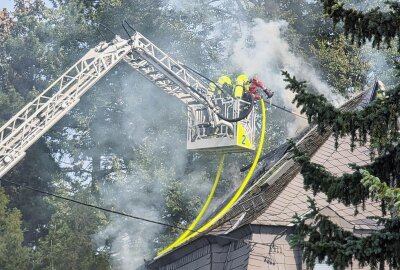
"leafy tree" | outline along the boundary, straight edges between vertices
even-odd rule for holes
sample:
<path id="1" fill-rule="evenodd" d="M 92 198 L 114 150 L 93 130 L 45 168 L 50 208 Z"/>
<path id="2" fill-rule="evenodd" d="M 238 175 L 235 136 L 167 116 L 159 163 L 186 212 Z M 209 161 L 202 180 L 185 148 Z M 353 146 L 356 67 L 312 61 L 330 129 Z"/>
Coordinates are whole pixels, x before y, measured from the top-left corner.
<path id="1" fill-rule="evenodd" d="M 29 249 L 28 249 L 22 245 L 23 239 L 23 233 L 21 227 L 21 214 L 19 210 L 15 209 L 9 209 L 7 206 L 9 201 L 7 196 L 3 188 L 0 188 L 0 268 L 5 270 L 20 269 L 27 269 L 28 265 L 29 265 L 30 253 Z"/>
<path id="2" fill-rule="evenodd" d="M 141 138 L 132 138 L 131 130 L 138 127 L 130 123 L 129 117 L 136 118 L 135 112 L 129 112 L 127 108 L 141 105 L 139 100 L 133 98 L 132 92 L 125 80 L 131 76 L 132 71 L 130 67 L 123 66 L 115 69 L 117 76 L 122 80 L 105 78 L 86 96 L 69 117 L 64 118 L 58 126 L 30 150 L 24 162 L 7 176 L 48 191 L 52 174 L 58 171 L 51 158 L 60 157 L 58 161 L 62 166 L 62 170 L 70 176 L 68 180 L 75 189 L 73 193 L 79 193 L 90 182 L 94 194 L 104 191 L 104 187 L 121 179 L 118 174 L 132 172 L 132 167 L 147 164 L 146 171 L 151 171 L 157 163 L 158 153 L 152 153 L 150 157 L 153 161 L 146 164 L 146 159 L 136 153 L 148 135 L 154 136 L 158 132 L 162 132 L 164 127 L 157 124 L 158 119 L 153 119 L 154 123 L 147 127 L 147 134 Z M 13 86 L 20 95 L 27 99 L 31 91 L 44 89 L 48 82 L 60 75 L 64 69 L 79 58 L 83 50 L 91 47 L 103 39 L 94 26 L 100 22 L 107 25 L 119 34 L 124 35 L 122 28 L 115 30 L 112 25 L 120 25 L 120 21 L 124 16 L 147 27 L 139 30 L 158 41 L 162 30 L 155 26 L 164 22 L 169 32 L 180 37 L 180 28 L 173 28 L 184 26 L 177 17 L 163 21 L 161 5 L 161 1 L 154 1 L 154 6 L 138 1 L 136 5 L 114 1 L 102 1 L 91 5 L 86 1 L 53 1 L 58 8 L 48 11 L 41 1 L 32 1 L 29 5 L 23 1 L 16 1 L 15 22 L 13 30 L 5 43 L 6 59 L 15 59 L 7 63 L 7 83 Z M 42 199 L 29 192 L 24 192 L 24 202 L 18 192 L 9 186 L 8 190 L 14 200 L 14 205 L 24 209 L 24 216 L 27 222 L 45 216 L 49 217 L 53 209 L 59 212 L 60 206 L 52 204 L 45 206 L 41 203 Z M 54 246 L 52 264 L 62 265 L 62 251 L 66 251 L 74 241 L 72 229 L 65 230 L 61 233 L 50 226 L 44 226 L 41 220 L 35 220 L 27 232 L 37 232 L 37 225 L 40 229 L 40 236 L 50 233 L 41 243 L 41 250 L 50 251 L 51 239 L 55 240 L 71 237 L 71 242 Z M 47 251 L 40 254 L 42 267 L 50 267 Z M 174 141 L 176 136 L 176 127 L 163 137 Z M 83 263 L 79 266 L 73 258 L 75 254 L 68 254 L 72 256 L 70 267 L 84 268 Z M 135 83 L 137 89 L 151 89 L 147 84 Z M 153 106 L 163 108 L 165 104 L 156 101 L 151 102 Z M 170 119 L 176 125 L 182 121 L 182 116 Z M 114 36 L 102 28 L 103 35 L 110 39 Z M 187 47 L 196 45 L 196 40 L 187 38 L 191 43 Z M 163 151 L 163 159 L 171 159 L 167 152 Z M 174 205 L 176 196 L 171 195 L 170 203 Z M 37 238 L 33 241 L 28 237 L 30 245 L 36 245 Z M 49 210 L 38 213 L 36 207 Z M 185 116 L 186 112 L 178 109 L 179 115 Z M 99 203 L 109 204 L 109 201 L 102 201 L 97 197 Z M 13 102 L 16 107 L 18 102 L 5 100 L 4 103 Z M 165 190 L 175 190 L 166 184 Z M 11 99 L 13 95 L 9 94 L 3 98 Z M 13 112 L 4 112 L 5 118 Z M 174 112 L 166 110 L 164 116 Z M 39 177 L 36 169 L 43 173 Z M 53 224 L 56 213 L 49 224 Z M 33 159 L 32 154 L 41 157 Z M 110 20 L 118 17 L 118 21 Z M 65 161 L 71 166 L 65 166 Z M 185 220 L 186 216 L 179 219 Z"/>
<path id="3" fill-rule="evenodd" d="M 0 75 L 0 122 L 3 123 L 10 118 L 28 101 L 38 93 L 37 89 L 42 89 L 46 79 L 51 76 L 47 72 L 52 65 L 49 55 L 50 50 L 47 44 L 47 30 L 44 26 L 46 19 L 46 9 L 41 1 L 15 1 L 15 12 L 3 12 L 1 20 L 3 26 L 0 30 L 2 42 L 0 42 Z M 34 247 L 38 238 L 47 233 L 46 225 L 51 215 L 51 209 L 47 203 L 43 202 L 42 197 L 32 192 L 24 190 L 18 190 L 11 186 L 5 184 L 5 189 L 10 198 L 10 205 L 17 208 L 22 212 L 24 230 L 24 243 Z M 50 176 L 57 171 L 57 167 L 46 146 L 45 139 L 42 139 L 27 152 L 27 157 L 4 177 L 8 179 L 46 190 L 51 190 Z"/>
<path id="4" fill-rule="evenodd" d="M 10 14 L 7 10 L 8 9 L 2 9 L 4 10 L 0 11 L 0 41 L 4 41 L 5 38 L 10 34 L 12 25 L 13 24 L 12 21 Z"/>
<path id="5" fill-rule="evenodd" d="M 383 218 L 377 218 L 383 229 L 372 232 L 371 235 L 361 238 L 345 231 L 318 213 L 316 207 L 312 205 L 312 211 L 304 217 L 296 217 L 297 230 L 292 240 L 292 245 L 298 245 L 303 249 L 304 258 L 309 268 L 313 267 L 316 259 L 322 260 L 326 258 L 336 269 L 343 269 L 350 266 L 355 258 L 362 265 L 383 269 L 387 266 L 395 268 L 400 267 L 400 261 L 398 201 L 398 189 L 400 185 L 399 140 L 400 85 L 388 91 L 383 99 L 378 99 L 372 102 L 363 110 L 347 112 L 338 109 L 329 104 L 324 96 L 312 94 L 306 90 L 306 84 L 284 72 L 289 87 L 296 95 L 294 101 L 307 114 L 309 121 L 318 124 L 318 128 L 321 133 L 331 130 L 337 141 L 340 136 L 350 135 L 352 148 L 356 148 L 357 144 L 364 145 L 369 142 L 371 150 L 372 163 L 362 167 L 354 166 L 354 173 L 337 177 L 328 172 L 323 166 L 312 163 L 307 155 L 295 149 L 296 160 L 302 164 L 301 172 L 303 176 L 306 189 L 311 189 L 314 193 L 321 192 L 325 193 L 330 201 L 335 199 L 347 205 L 361 206 L 369 198 L 382 202 L 382 213 L 388 215 Z M 390 2 L 391 11 L 384 12 L 376 9 L 363 13 L 354 9 L 345 9 L 342 3 L 335 0 L 323 0 L 325 13 L 332 17 L 335 23 L 342 22 L 346 33 L 360 46 L 370 39 L 374 47 L 379 47 L 384 41 L 389 47 L 394 39 L 399 37 L 399 30 L 396 24 L 400 19 L 399 15 L 400 3 Z M 311 223 L 306 219 L 314 219 Z"/>
<path id="6" fill-rule="evenodd" d="M 109 260 L 109 251 L 107 247 L 95 247 L 92 240 L 93 235 L 98 231 L 100 227 L 106 225 L 106 219 L 103 213 L 87 207 L 69 202 L 66 202 L 58 199 L 48 198 L 49 203 L 54 207 L 55 211 L 48 225 L 49 231 L 47 235 L 41 239 L 36 252 L 37 261 L 34 269 L 110 269 Z M 58 180 L 59 183 L 57 191 L 58 195 L 70 197 L 72 191 L 74 199 L 93 204 L 95 200 L 90 194 L 90 190 L 79 188 L 69 188 L 65 182 Z"/>
<path id="7" fill-rule="evenodd" d="M 4 41 L 9 37 L 13 23 L 11 17 L 10 13 L 5 9 L 3 9 L 0 13 L 0 55 L 2 60 L 0 66 L 0 82 L 3 86 L 4 85 L 5 79 L 4 73 L 5 75 L 7 71 L 7 65 L 4 60 L 5 59 L 4 46 Z"/>
<path id="8" fill-rule="evenodd" d="M 353 92 L 359 91 L 364 83 L 365 79 L 365 74 L 368 68 L 366 61 L 362 56 L 362 51 L 357 46 L 349 44 L 343 36 L 343 29 L 339 28 L 334 28 L 332 23 L 323 16 L 321 5 L 316 1 L 286 1 L 276 0 L 274 1 L 265 1 L 265 5 L 272 5 L 275 9 L 268 8 L 271 14 L 276 14 L 272 17 L 285 20 L 289 22 L 289 29 L 287 38 L 291 45 L 293 50 L 306 59 L 318 69 L 322 78 L 325 81 L 342 95 L 347 96 Z"/>
<path id="9" fill-rule="evenodd" d="M 20 210 L 23 218 L 24 234 L 24 243 L 32 247 L 36 245 L 39 238 L 45 236 L 48 231 L 47 225 L 53 212 L 51 205 L 44 201 L 42 196 L 32 191 L 23 189 L 19 189 L 14 186 L 4 183 L 4 187 L 7 193 L 10 197 L 10 205 Z M 7 179 L 22 184 L 32 186 L 45 191 L 53 191 L 53 183 L 50 181 L 59 170 L 58 166 L 54 161 L 49 152 L 44 139 L 42 138 L 28 151 L 26 157 L 12 170 L 4 176 Z"/>
<path id="10" fill-rule="evenodd" d="M 18 92 L 12 87 L 11 87 L 3 89 L 4 90 L 0 92 L 0 106 L 2 109 L 0 112 L 0 124 L 3 124 L 17 112 L 19 108 L 21 108 L 24 104 L 24 100 Z"/>
<path id="11" fill-rule="evenodd" d="M 336 89 L 342 94 L 346 96 L 350 93 L 362 90 L 365 79 L 363 78 L 368 65 L 366 61 L 361 58 L 361 51 L 357 46 L 349 44 L 343 35 L 339 35 L 338 37 L 332 40 L 319 40 L 316 46 L 311 45 L 311 51 L 315 54 L 318 59 L 317 62 L 323 70 L 322 75 L 327 83 L 328 83 Z"/>
<path id="12" fill-rule="evenodd" d="M 13 86 L 21 94 L 26 98 L 33 89 L 41 89 L 45 87 L 46 79 L 46 68 L 48 64 L 46 60 L 46 47 L 44 44 L 47 38 L 45 29 L 43 29 L 43 22 L 46 20 L 44 3 L 40 1 L 34 1 L 27 3 L 21 0 L 15 1 L 15 10 L 12 14 L 12 19 L 13 23 L 9 37 L 5 40 L 3 45 L 6 56 L 4 60 L 8 65 L 6 72 L 6 79 L 7 84 Z"/>
<path id="13" fill-rule="evenodd" d="M 354 41 L 359 45 L 365 44 L 368 41 L 372 41 L 372 46 L 379 49 L 384 42 L 390 48 L 393 40 L 398 36 L 399 29 L 395 27 L 398 20 L 398 12 L 400 8 L 400 3 L 393 1 L 388 1 L 388 3 L 390 10 L 386 12 L 381 12 L 378 7 L 366 12 L 359 11 L 353 8 L 347 9 L 344 7 L 344 3 L 336 0 L 325 0 L 320 2 L 322 2 L 324 6 L 324 12 L 332 18 L 335 24 L 342 22 L 344 23 L 343 27 L 345 31 L 345 34 L 350 36 L 352 41 Z"/>

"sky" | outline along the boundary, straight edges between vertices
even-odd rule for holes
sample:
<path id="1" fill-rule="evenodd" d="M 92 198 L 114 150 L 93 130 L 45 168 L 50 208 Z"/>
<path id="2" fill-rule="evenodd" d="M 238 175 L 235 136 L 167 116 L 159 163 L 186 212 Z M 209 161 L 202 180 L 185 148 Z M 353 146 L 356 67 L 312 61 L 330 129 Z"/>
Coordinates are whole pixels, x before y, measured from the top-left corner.
<path id="1" fill-rule="evenodd" d="M 14 8 L 14 1 L 12 0 L 0 0 L 0 9 L 7 8 L 9 10 L 13 10 Z M 49 0 L 45 0 L 46 5 L 50 5 L 50 1 Z"/>
<path id="2" fill-rule="evenodd" d="M 13 0 L 1 0 L 0 3 L 0 9 L 7 8 L 9 10 L 13 9 Z"/>

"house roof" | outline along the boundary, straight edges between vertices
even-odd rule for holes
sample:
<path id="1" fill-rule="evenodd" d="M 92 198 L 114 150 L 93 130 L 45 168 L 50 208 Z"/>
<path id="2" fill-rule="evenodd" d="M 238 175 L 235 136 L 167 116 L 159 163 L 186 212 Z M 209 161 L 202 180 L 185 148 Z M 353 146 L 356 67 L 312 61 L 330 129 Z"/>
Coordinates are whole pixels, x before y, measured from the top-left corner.
<path id="1" fill-rule="evenodd" d="M 245 225 L 284 226 L 290 226 L 295 213 L 302 214 L 308 212 L 307 197 L 313 197 L 312 191 L 305 191 L 303 184 L 303 179 L 300 173 L 300 165 L 292 160 L 292 154 L 287 152 L 283 146 L 278 151 L 274 150 L 278 157 L 274 154 L 274 161 L 268 165 L 267 169 L 263 168 L 259 169 L 247 190 L 230 210 L 215 224 L 205 233 L 212 234 L 227 234 Z M 333 174 L 339 175 L 345 172 L 351 172 L 348 163 L 355 163 L 359 165 L 367 164 L 370 160 L 369 150 L 368 146 L 357 147 L 351 152 L 349 138 L 343 138 L 339 140 L 339 146 L 337 151 L 334 146 L 334 139 L 329 128 L 322 134 L 314 127 L 308 127 L 297 140 L 296 147 L 312 156 L 311 161 L 325 166 Z M 315 199 L 319 208 L 333 220 L 347 229 L 370 230 L 376 229 L 376 224 L 367 217 L 381 215 L 380 207 L 377 203 L 366 202 L 365 209 L 358 209 L 359 213 L 355 216 L 355 209 L 335 201 L 328 203 L 324 194 L 316 194 Z M 348 111 L 360 109 L 369 103 L 377 88 L 377 82 L 372 87 L 351 99 L 340 108 L 344 111 Z M 203 236 L 199 235 L 173 250 L 163 255 L 164 256 Z"/>
<path id="2" fill-rule="evenodd" d="M 295 177 L 286 186 L 277 197 L 272 204 L 265 208 L 261 215 L 251 221 L 251 224 L 266 225 L 289 225 L 292 221 L 292 217 L 297 213 L 301 214 L 308 211 L 307 197 L 313 197 L 312 191 L 306 191 L 303 187 L 303 176 L 298 172 Z M 333 135 L 329 137 L 312 157 L 310 161 L 323 165 L 331 173 L 339 176 L 345 173 L 351 173 L 352 171 L 348 164 L 353 163 L 360 165 L 365 165 L 370 162 L 370 152 L 368 146 L 357 147 L 353 152 L 350 149 L 350 142 L 349 138 L 340 139 L 337 151 L 335 151 Z M 335 201 L 328 203 L 326 195 L 322 193 L 318 193 L 314 198 L 319 208 L 324 208 L 328 207 L 333 211 L 337 213 L 345 220 L 351 224 L 353 228 L 360 229 L 373 229 L 376 227 L 366 217 L 373 216 L 380 216 L 381 212 L 379 203 L 367 202 L 364 209 L 359 209 L 359 214 L 355 215 L 355 209 Z"/>
<path id="3" fill-rule="evenodd" d="M 291 152 L 286 154 L 271 168 L 258 178 L 255 182 L 230 210 L 214 227 L 210 233 L 222 234 L 231 231 L 232 226 L 238 228 L 246 224 L 279 226 L 291 224 L 295 213 L 301 214 L 308 211 L 307 197 L 313 197 L 312 191 L 305 191 L 303 184 L 303 179 L 300 173 L 300 165 L 293 161 Z M 367 164 L 370 160 L 370 154 L 368 146 L 358 147 L 350 151 L 350 139 L 346 137 L 339 139 L 339 147 L 335 151 L 334 142 L 331 130 L 327 129 L 324 134 L 320 134 L 316 127 L 307 128 L 307 133 L 296 143 L 298 148 L 309 153 L 312 157 L 311 161 L 323 165 L 332 173 L 338 175 L 352 171 L 348 165 L 350 163 L 361 165 Z M 367 217 L 381 215 L 380 204 L 366 201 L 365 210 L 359 209 L 359 214 L 355 216 L 355 209 L 333 200 L 329 205 L 331 209 L 339 213 L 347 221 L 354 225 L 354 229 L 370 229 L 375 228 Z M 377 83 L 343 105 L 340 110 L 347 111 L 361 109 L 369 103 L 377 88 Z M 317 194 L 315 198 L 317 205 L 321 208 L 328 206 L 325 194 Z"/>

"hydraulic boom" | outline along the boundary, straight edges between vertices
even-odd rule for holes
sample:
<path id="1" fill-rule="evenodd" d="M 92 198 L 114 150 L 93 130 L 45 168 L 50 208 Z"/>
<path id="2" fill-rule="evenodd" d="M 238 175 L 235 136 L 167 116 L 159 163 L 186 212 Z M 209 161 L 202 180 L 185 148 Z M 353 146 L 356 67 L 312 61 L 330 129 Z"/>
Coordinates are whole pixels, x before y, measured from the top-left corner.
<path id="1" fill-rule="evenodd" d="M 138 32 L 133 35 L 128 41 L 117 36 L 112 42 L 102 42 L 87 53 L 37 97 L 23 108 L 5 124 L 0 129 L 0 178 L 22 159 L 29 147 L 54 125 L 78 103 L 82 95 L 86 93 L 91 87 L 119 62 L 123 60 L 160 89 L 184 102 L 188 107 L 189 118 L 188 125 L 188 149 L 197 150 L 205 150 L 240 151 L 254 149 L 254 112 L 250 113 L 245 119 L 235 122 L 224 121 L 218 115 L 228 118 L 236 118 L 240 116 L 241 108 L 247 104 L 242 100 L 236 100 L 231 97 L 216 99 L 207 95 L 208 89 L 195 75 L 183 67 L 183 65 L 169 56 Z"/>

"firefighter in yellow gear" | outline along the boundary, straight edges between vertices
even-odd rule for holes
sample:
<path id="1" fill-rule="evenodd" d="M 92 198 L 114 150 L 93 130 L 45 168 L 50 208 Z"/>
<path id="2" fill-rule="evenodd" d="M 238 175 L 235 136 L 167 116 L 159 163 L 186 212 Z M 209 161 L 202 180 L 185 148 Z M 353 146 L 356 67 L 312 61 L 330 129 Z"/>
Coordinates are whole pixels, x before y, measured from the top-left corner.
<path id="1" fill-rule="evenodd" d="M 243 94 L 246 92 L 248 92 L 250 85 L 250 80 L 248 76 L 244 74 L 241 74 L 236 77 L 235 85 L 233 93 L 233 96 L 238 99 L 242 98 Z"/>
<path id="2" fill-rule="evenodd" d="M 221 89 L 222 89 L 225 91 L 231 91 L 232 87 L 232 81 L 230 77 L 226 75 L 223 75 L 219 77 L 216 83 L 217 84 L 211 83 L 209 84 L 209 88 L 208 95 L 212 96 L 213 95 L 217 95 L 217 96 L 222 94 Z"/>

